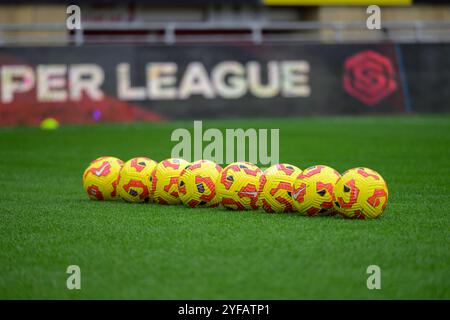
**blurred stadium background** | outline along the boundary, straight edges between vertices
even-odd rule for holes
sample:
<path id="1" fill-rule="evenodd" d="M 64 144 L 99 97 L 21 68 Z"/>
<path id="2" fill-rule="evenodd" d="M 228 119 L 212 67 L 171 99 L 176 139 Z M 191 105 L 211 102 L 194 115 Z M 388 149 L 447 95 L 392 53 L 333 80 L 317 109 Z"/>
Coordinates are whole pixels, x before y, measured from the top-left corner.
<path id="1" fill-rule="evenodd" d="M 77 123 L 194 118 L 285 117 L 309 115 L 354 114 L 432 113 L 449 111 L 450 87 L 450 1 L 387 0 L 383 1 L 246 0 L 179 1 L 143 0 L 125 1 L 103 0 L 74 2 L 81 7 L 82 29 L 69 31 L 66 26 L 68 1 L 49 0 L 41 2 L 20 0 L 13 3 L 0 0 L 0 66 L 2 66 L 0 125 L 39 124 L 45 117 L 53 117 L 64 123 Z M 194 88 L 192 83 L 188 83 L 183 96 L 177 88 L 185 72 L 193 62 L 200 62 L 208 75 L 221 65 L 218 83 L 209 78 L 211 88 Z M 381 30 L 368 30 L 366 7 L 373 3 L 381 5 Z M 161 90 L 152 95 L 151 77 L 166 77 Z M 89 89 L 73 83 L 93 77 L 99 90 Z M 152 71 L 146 71 L 147 63 L 169 62 L 175 64 L 175 69 L 158 66 Z M 286 88 L 286 77 L 292 77 L 293 89 Z M 287 61 L 298 62 L 286 67 L 281 64 Z"/>

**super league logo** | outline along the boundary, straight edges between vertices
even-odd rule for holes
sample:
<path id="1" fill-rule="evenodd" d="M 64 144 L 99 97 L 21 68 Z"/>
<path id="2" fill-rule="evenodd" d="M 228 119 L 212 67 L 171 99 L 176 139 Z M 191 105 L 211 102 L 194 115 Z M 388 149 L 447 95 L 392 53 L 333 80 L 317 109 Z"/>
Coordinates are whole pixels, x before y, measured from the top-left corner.
<path id="1" fill-rule="evenodd" d="M 343 84 L 345 91 L 365 104 L 369 106 L 373 106 L 396 90 L 397 86 L 396 79 L 396 73 L 391 61 L 389 58 L 371 50 L 367 50 L 354 55 L 348 58 L 345 62 L 344 69 Z"/>

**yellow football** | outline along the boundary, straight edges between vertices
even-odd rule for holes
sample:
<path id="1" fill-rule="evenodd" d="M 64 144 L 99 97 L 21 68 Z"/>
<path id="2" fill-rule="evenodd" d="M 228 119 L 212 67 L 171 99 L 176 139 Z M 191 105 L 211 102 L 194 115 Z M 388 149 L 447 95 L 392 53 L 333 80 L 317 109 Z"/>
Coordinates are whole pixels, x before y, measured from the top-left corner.
<path id="1" fill-rule="evenodd" d="M 123 165 L 123 161 L 115 157 L 105 156 L 93 160 L 83 173 L 83 186 L 90 199 L 97 200 L 113 200 L 118 198 L 117 191 L 116 190 L 120 171 Z"/>
<path id="2" fill-rule="evenodd" d="M 274 212 L 293 212 L 293 205 L 292 194 L 293 184 L 298 175 L 302 172 L 299 168 L 290 164 L 277 164 L 265 170 L 260 180 L 260 191 L 261 189 L 260 197 L 262 208 L 267 212 L 273 213 Z"/>
<path id="3" fill-rule="evenodd" d="M 151 202 L 150 187 L 151 183 L 150 180 L 151 174 L 157 164 L 154 160 L 146 157 L 136 157 L 126 162 L 120 172 L 120 175 L 118 189 L 119 194 L 122 199 L 128 202 Z"/>
<path id="4" fill-rule="evenodd" d="M 345 217 L 361 219 L 369 218 L 373 219 L 379 217 L 385 209 L 388 201 L 388 188 L 386 183 L 382 176 L 374 170 L 367 168 L 360 167 L 347 170 L 337 182 L 334 189 L 333 199 L 335 209 Z"/>
<path id="5" fill-rule="evenodd" d="M 306 169 L 299 175 L 295 181 L 292 196 L 294 208 L 301 214 L 310 216 L 323 215 L 332 215 L 336 214 L 333 207 L 333 188 L 340 176 L 339 172 L 334 169 L 324 165 L 317 165 Z"/>
<path id="6" fill-rule="evenodd" d="M 221 204 L 228 209 L 237 210 L 257 209 L 260 205 L 259 199 L 260 187 L 260 178 L 262 175 L 262 171 L 254 164 L 247 162 L 236 162 L 228 165 L 222 172 L 217 184 L 217 191 Z"/>
<path id="7" fill-rule="evenodd" d="M 193 207 L 215 207 L 219 205 L 218 197 L 216 194 L 216 185 L 222 171 L 221 166 L 209 160 L 198 160 L 185 167 L 185 169 L 181 172 L 178 183 L 178 191 L 180 199 L 186 206 Z"/>
<path id="8" fill-rule="evenodd" d="M 183 169 L 190 163 L 182 159 L 175 158 L 171 158 L 162 161 L 156 166 L 151 175 L 151 194 L 154 201 L 156 203 L 167 205 L 171 205 L 180 204 L 181 202 L 178 191 L 178 179 Z"/>

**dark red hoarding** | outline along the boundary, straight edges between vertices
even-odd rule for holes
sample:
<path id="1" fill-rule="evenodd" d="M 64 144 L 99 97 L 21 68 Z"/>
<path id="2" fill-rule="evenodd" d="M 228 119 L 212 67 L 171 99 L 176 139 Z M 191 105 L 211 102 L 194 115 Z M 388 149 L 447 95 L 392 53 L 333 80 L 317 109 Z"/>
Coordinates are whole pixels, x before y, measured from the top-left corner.
<path id="1" fill-rule="evenodd" d="M 435 45 L 355 44 L 351 45 L 299 44 L 255 44 L 197 45 L 115 45 L 60 47 L 17 47 L 0 49 L 0 126 L 11 126 L 25 124 L 34 125 L 51 116 L 63 123 L 154 121 L 177 119 L 283 117 L 322 115 L 365 114 L 389 114 L 409 112 L 449 112 L 448 89 L 450 82 L 450 45 Z M 431 98 L 434 106 L 427 106 Z"/>

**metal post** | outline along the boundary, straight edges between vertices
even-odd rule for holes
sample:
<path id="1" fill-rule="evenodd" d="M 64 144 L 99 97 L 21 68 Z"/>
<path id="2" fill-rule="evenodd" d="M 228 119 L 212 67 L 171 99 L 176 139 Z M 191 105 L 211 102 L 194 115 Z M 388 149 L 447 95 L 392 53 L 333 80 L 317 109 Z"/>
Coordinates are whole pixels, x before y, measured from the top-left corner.
<path id="1" fill-rule="evenodd" d="M 263 39 L 263 35 L 262 30 L 260 24 L 254 24 L 252 27 L 252 39 L 253 43 L 258 44 L 262 43 Z"/>
<path id="2" fill-rule="evenodd" d="M 336 23 L 338 24 L 334 24 L 335 37 L 335 41 L 338 43 L 342 42 L 342 33 L 343 27 L 341 23 Z"/>
<path id="3" fill-rule="evenodd" d="M 164 38 L 165 43 L 169 45 L 175 43 L 175 25 L 172 23 L 168 23 L 165 29 Z"/>
<path id="4" fill-rule="evenodd" d="M 414 24 L 415 38 L 417 42 L 422 42 L 423 35 L 422 31 L 423 27 L 423 24 L 419 21 L 415 21 Z"/>
<path id="5" fill-rule="evenodd" d="M 74 34 L 75 43 L 77 46 L 81 46 L 84 42 L 84 32 L 82 28 L 78 29 L 75 29 Z"/>

